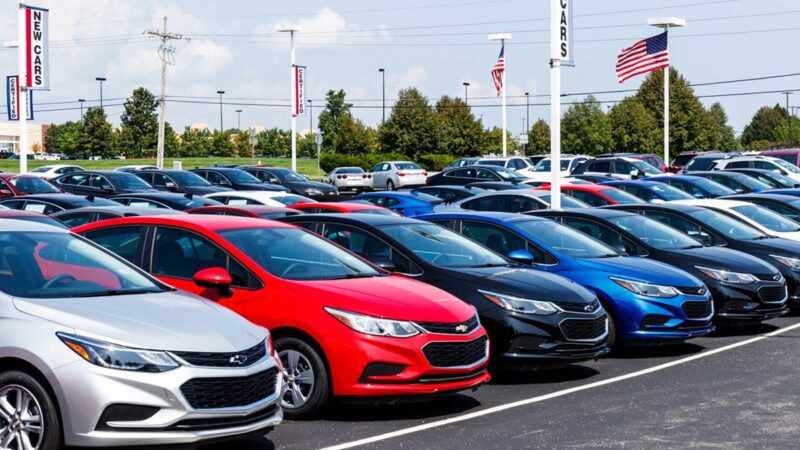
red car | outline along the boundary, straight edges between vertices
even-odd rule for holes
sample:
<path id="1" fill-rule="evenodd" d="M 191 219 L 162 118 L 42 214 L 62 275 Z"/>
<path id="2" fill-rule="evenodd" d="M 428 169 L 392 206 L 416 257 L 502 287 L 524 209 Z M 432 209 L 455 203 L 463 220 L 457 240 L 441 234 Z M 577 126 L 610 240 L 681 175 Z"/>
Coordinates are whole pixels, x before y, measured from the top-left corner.
<path id="1" fill-rule="evenodd" d="M 62 191 L 47 181 L 39 177 L 32 175 L 24 175 L 8 173 L 0 173 L 0 199 L 25 195 L 33 195 L 53 193 L 61 193 Z"/>
<path id="2" fill-rule="evenodd" d="M 220 206 L 210 206 L 190 209 L 183 212 L 191 214 L 220 215 L 269 219 L 274 219 L 291 215 L 303 214 L 298 210 L 285 207 L 277 207 L 261 205 L 224 205 Z"/>
<path id="3" fill-rule="evenodd" d="M 331 397 L 389 397 L 433 394 L 470 389 L 490 380 L 486 367 L 489 355 L 488 336 L 478 321 L 476 310 L 452 295 L 427 284 L 399 275 L 389 274 L 335 244 L 301 228 L 287 224 L 259 219 L 202 215 L 120 218 L 78 227 L 73 230 L 133 262 L 168 284 L 213 300 L 271 331 L 275 346 L 286 372 L 288 389 L 281 402 L 288 417 L 312 416 L 323 408 Z"/>
<path id="4" fill-rule="evenodd" d="M 304 203 L 292 205 L 288 208 L 294 209 L 308 213 L 348 213 L 373 214 L 397 216 L 400 215 L 386 208 L 366 203 L 336 202 L 319 202 L 317 203 Z"/>
<path id="5" fill-rule="evenodd" d="M 561 186 L 562 193 L 582 201 L 594 207 L 610 205 L 646 203 L 641 199 L 629 193 L 611 186 L 597 185 L 578 185 L 566 184 Z M 550 186 L 537 188 L 537 190 L 543 190 L 550 191 Z"/>
<path id="6" fill-rule="evenodd" d="M 665 171 L 676 174 L 680 172 L 694 157 L 702 153 L 703 152 L 685 152 L 680 154 L 673 159 L 672 164 Z"/>

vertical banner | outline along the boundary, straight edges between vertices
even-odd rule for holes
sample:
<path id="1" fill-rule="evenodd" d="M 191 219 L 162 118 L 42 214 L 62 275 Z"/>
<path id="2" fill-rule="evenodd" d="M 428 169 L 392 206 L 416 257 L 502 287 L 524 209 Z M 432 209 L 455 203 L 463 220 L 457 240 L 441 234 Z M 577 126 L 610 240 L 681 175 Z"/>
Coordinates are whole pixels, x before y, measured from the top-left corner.
<path id="1" fill-rule="evenodd" d="M 573 48 L 573 35 L 572 4 L 573 0 L 551 0 L 551 60 L 560 60 L 562 66 L 574 67 Z"/>
<path id="2" fill-rule="evenodd" d="M 305 74 L 306 66 L 292 65 L 292 85 L 293 89 L 292 98 L 292 114 L 296 117 L 305 115 L 306 96 L 305 91 Z"/>
<path id="3" fill-rule="evenodd" d="M 49 34 L 48 30 L 49 20 L 49 10 L 25 5 L 25 9 L 26 63 L 26 76 L 25 85 L 29 90 L 49 90 Z"/>
<path id="4" fill-rule="evenodd" d="M 19 77 L 15 75 L 12 76 L 7 76 L 7 81 L 6 85 L 7 91 L 7 115 L 9 121 L 19 121 L 19 106 L 20 90 Z M 27 99 L 27 120 L 34 120 L 33 111 L 32 92 L 28 92 Z"/>

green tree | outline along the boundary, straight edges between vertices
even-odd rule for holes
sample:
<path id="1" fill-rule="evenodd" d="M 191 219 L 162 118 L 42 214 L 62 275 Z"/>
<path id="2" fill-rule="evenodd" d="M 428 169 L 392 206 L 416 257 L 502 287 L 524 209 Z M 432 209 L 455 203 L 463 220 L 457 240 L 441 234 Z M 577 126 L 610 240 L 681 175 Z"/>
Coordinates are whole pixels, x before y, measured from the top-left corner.
<path id="1" fill-rule="evenodd" d="M 562 119 L 561 128 L 563 146 L 566 152 L 585 154 L 597 154 L 613 151 L 613 143 L 611 123 L 608 117 L 602 110 L 602 106 L 593 96 L 589 96 L 583 102 L 572 105 L 564 114 Z"/>
<path id="2" fill-rule="evenodd" d="M 482 124 L 472 113 L 470 108 L 462 99 L 444 96 L 436 103 L 436 113 L 443 136 L 443 151 L 448 154 L 459 156 L 477 156 L 484 139 L 484 129 Z"/>
<path id="3" fill-rule="evenodd" d="M 379 141 L 383 152 L 401 153 L 412 159 L 421 154 L 429 154 L 443 153 L 443 134 L 438 122 L 436 114 L 429 104 L 428 99 L 421 94 L 415 87 L 400 90 L 398 99 L 385 123 L 379 128 Z"/>
<path id="4" fill-rule="evenodd" d="M 124 111 L 120 118 L 121 125 L 119 138 L 123 153 L 127 156 L 138 158 L 155 155 L 157 145 L 158 127 L 158 116 L 156 110 L 158 106 L 158 102 L 153 94 L 142 86 L 133 91 L 131 96 L 124 102 Z"/>
<path id="5" fill-rule="evenodd" d="M 479 154 L 483 155 L 490 154 L 495 154 L 502 155 L 502 135 L 503 137 L 502 129 L 498 127 L 494 127 L 489 130 L 485 130 L 482 142 L 482 147 Z M 507 135 L 507 152 L 509 155 L 513 155 L 519 150 L 511 132 L 507 130 L 506 137 Z"/>
<path id="6" fill-rule="evenodd" d="M 784 147 L 795 147 L 800 146 L 800 120 L 796 117 L 792 117 L 789 121 L 777 126 L 774 131 L 774 142 L 778 145 Z"/>
<path id="7" fill-rule="evenodd" d="M 310 132 L 298 137 L 297 144 L 297 148 L 298 156 L 305 157 L 316 158 L 317 153 L 315 137 L 316 133 Z"/>
<path id="8" fill-rule="evenodd" d="M 322 147 L 322 151 L 332 151 L 334 140 L 344 118 L 350 115 L 352 104 L 345 102 L 346 92 L 341 89 L 337 91 L 329 90 L 326 95 L 326 105 L 324 109 L 320 114 L 318 118 L 318 126 L 323 138 Z"/>
<path id="9" fill-rule="evenodd" d="M 165 125 L 164 140 L 164 153 L 166 157 L 174 157 L 178 156 L 181 148 L 181 143 L 178 135 L 172 127 L 170 123 L 166 121 Z"/>
<path id="10" fill-rule="evenodd" d="M 634 97 L 628 97 L 611 108 L 609 115 L 611 126 L 611 132 L 614 143 L 613 151 L 650 153 L 658 150 L 660 141 L 659 136 L 662 130 L 652 113 L 638 100 Z"/>
<path id="11" fill-rule="evenodd" d="M 207 130 L 192 129 L 187 126 L 181 138 L 180 154 L 184 157 L 209 157 L 211 145 L 210 139 L 211 133 Z"/>
<path id="12" fill-rule="evenodd" d="M 235 142 L 233 141 L 231 131 L 228 130 L 224 131 L 214 131 L 211 137 L 210 148 L 210 155 L 218 157 L 228 157 L 237 156 L 237 150 Z"/>
<path id="13" fill-rule="evenodd" d="M 718 149 L 724 151 L 732 151 L 741 149 L 741 145 L 736 137 L 732 126 L 728 125 L 728 118 L 723 106 L 718 102 L 716 102 L 710 107 L 708 112 L 714 124 L 717 133 L 719 137 L 719 142 Z"/>
<path id="14" fill-rule="evenodd" d="M 762 107 L 756 112 L 748 125 L 743 130 L 741 137 L 741 143 L 745 148 L 749 148 L 758 141 L 773 141 L 775 138 L 775 131 L 777 128 L 788 124 L 789 120 L 789 116 L 786 109 L 777 104 L 773 107 Z"/>
<path id="15" fill-rule="evenodd" d="M 527 146 L 528 152 L 530 154 L 549 154 L 551 150 L 550 146 L 551 138 L 550 134 L 551 130 L 549 124 L 542 119 L 538 119 L 533 125 L 528 133 L 529 137 L 529 142 Z"/>
<path id="16" fill-rule="evenodd" d="M 285 157 L 290 155 L 291 147 L 291 132 L 287 130 L 283 130 L 278 128 L 272 128 L 261 132 L 257 134 L 257 142 L 255 148 L 257 155 L 270 156 Z"/>
<path id="17" fill-rule="evenodd" d="M 99 156 L 106 157 L 111 156 L 112 140 L 112 126 L 107 120 L 103 108 L 91 107 L 85 113 L 78 145 L 79 149 L 77 153 L 84 159 L 92 156 Z"/>
<path id="18" fill-rule="evenodd" d="M 360 121 L 348 114 L 341 119 L 339 129 L 332 143 L 332 152 L 339 154 L 361 154 L 372 153 L 377 150 L 378 144 L 375 134 L 369 132 L 366 126 Z"/>
<path id="19" fill-rule="evenodd" d="M 46 151 L 50 153 L 57 153 L 69 155 L 77 155 L 79 150 L 79 145 L 82 123 L 80 122 L 69 121 L 61 125 L 51 124 L 47 129 L 44 142 Z"/>

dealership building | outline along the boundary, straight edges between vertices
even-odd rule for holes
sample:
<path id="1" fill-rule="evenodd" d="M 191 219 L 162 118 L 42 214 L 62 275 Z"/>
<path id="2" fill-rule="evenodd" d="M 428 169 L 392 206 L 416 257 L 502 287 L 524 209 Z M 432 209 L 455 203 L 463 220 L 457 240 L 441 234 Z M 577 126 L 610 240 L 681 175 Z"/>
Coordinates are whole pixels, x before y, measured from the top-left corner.
<path id="1" fill-rule="evenodd" d="M 20 128 L 18 122 L 0 121 L 0 152 L 5 153 L 19 153 Z M 44 147 L 44 140 L 46 131 L 49 125 L 28 123 L 27 130 L 29 149 L 36 148 L 40 153 Z"/>

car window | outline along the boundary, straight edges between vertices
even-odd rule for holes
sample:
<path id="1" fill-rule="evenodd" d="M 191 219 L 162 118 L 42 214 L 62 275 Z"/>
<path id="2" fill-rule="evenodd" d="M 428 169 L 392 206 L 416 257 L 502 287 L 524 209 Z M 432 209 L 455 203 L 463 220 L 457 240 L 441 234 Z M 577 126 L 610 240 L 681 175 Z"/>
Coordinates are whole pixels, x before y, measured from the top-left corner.
<path id="1" fill-rule="evenodd" d="M 788 207 L 776 202 L 762 201 L 757 201 L 752 202 L 758 205 L 773 211 L 783 216 L 796 221 L 800 221 L 800 215 L 792 209 Z"/>
<path id="2" fill-rule="evenodd" d="M 21 177 L 14 177 L 9 180 L 12 185 L 19 191 L 26 194 L 37 194 L 58 193 L 61 191 L 48 182 L 42 179 L 34 177 L 27 177 L 23 176 Z M 6 186 L 5 181 L 2 186 Z"/>
<path id="3" fill-rule="evenodd" d="M 672 186 L 673 186 L 686 192 L 694 197 L 704 198 L 707 194 L 703 190 L 696 186 L 690 183 L 685 182 L 680 180 L 666 180 L 665 182 Z"/>
<path id="4" fill-rule="evenodd" d="M 109 190 L 114 188 L 109 181 L 105 177 L 98 175 L 91 175 L 89 179 L 89 186 L 96 188 L 103 189 L 107 189 Z"/>
<path id="5" fill-rule="evenodd" d="M 61 211 L 63 209 L 53 204 L 32 200 L 27 200 L 22 209 L 26 211 L 35 212 L 48 215 Z"/>
<path id="6" fill-rule="evenodd" d="M 533 250 L 539 254 L 534 254 L 534 261 L 538 263 L 545 263 L 546 256 L 541 250 L 534 248 L 528 249 L 527 240 L 516 234 L 504 228 L 494 225 L 478 222 L 464 221 L 462 225 L 462 234 L 467 237 L 477 242 L 502 255 L 507 255 L 516 250 Z"/>
<path id="7" fill-rule="evenodd" d="M 465 169 L 460 169 L 449 172 L 445 174 L 445 176 L 452 177 L 475 179 L 476 177 L 475 168 L 463 168 Z"/>
<path id="8" fill-rule="evenodd" d="M 139 242 L 142 234 L 143 226 L 118 226 L 120 227 L 103 228 L 84 233 L 87 238 L 95 242 L 110 251 L 133 263 L 136 263 L 136 256 Z"/>
<path id="9" fill-rule="evenodd" d="M 80 174 L 76 175 L 63 176 L 59 179 L 59 183 L 69 185 L 84 185 L 88 184 L 89 176 L 88 174 Z"/>
<path id="10" fill-rule="evenodd" d="M 592 161 L 586 171 L 587 172 L 592 172 L 611 173 L 611 161 Z"/>
<path id="11" fill-rule="evenodd" d="M 647 189 L 643 188 L 639 186 L 624 185 L 622 186 L 614 186 L 629 193 L 646 201 L 650 201 L 658 198 L 655 194 Z"/>
<path id="12" fill-rule="evenodd" d="M 478 168 L 474 170 L 476 174 L 475 178 L 479 180 L 490 181 L 499 181 L 500 178 L 490 171 L 486 169 Z"/>
<path id="13" fill-rule="evenodd" d="M 166 188 L 166 183 L 171 181 L 169 178 L 164 175 L 159 173 L 154 173 L 156 174 L 152 174 L 152 185 L 155 187 Z"/>
<path id="14" fill-rule="evenodd" d="M 85 212 L 78 213 L 71 213 L 62 215 L 57 218 L 66 224 L 69 228 L 73 228 L 84 224 L 89 223 L 92 217 L 93 213 Z"/>
<path id="15" fill-rule="evenodd" d="M 388 244 L 384 241 L 373 234 L 361 229 L 347 225 L 330 223 L 325 225 L 324 237 L 359 255 L 370 261 L 377 263 L 382 259 L 389 259 L 396 267 L 396 272 L 415 275 L 423 273 L 421 269 L 409 259 Z"/>
<path id="16" fill-rule="evenodd" d="M 598 258 L 619 256 L 617 251 L 603 243 L 558 222 L 551 220 L 523 220 L 512 223 L 517 227 L 559 252 L 575 258 Z M 532 247 L 530 241 L 528 247 Z"/>
<path id="17" fill-rule="evenodd" d="M 738 206 L 731 207 L 731 209 L 767 229 L 776 232 L 793 232 L 800 231 L 800 224 L 792 220 L 788 219 L 777 213 L 754 204 Z"/>
<path id="18" fill-rule="evenodd" d="M 705 242 L 709 242 L 712 238 L 710 234 L 696 223 L 677 215 L 660 211 L 644 211 L 644 216 L 662 223 L 678 230 L 694 238 L 702 239 Z"/>
<path id="19" fill-rule="evenodd" d="M 742 189 L 742 184 L 732 178 L 721 176 L 712 175 L 707 178 L 713 181 L 717 182 L 730 189 L 735 191 L 738 189 Z"/>
<path id="20" fill-rule="evenodd" d="M 609 205 L 610 202 L 596 194 L 591 192 L 578 190 L 565 190 L 564 193 L 573 197 L 588 204 L 593 207 Z"/>
<path id="21" fill-rule="evenodd" d="M 163 209 L 167 207 L 159 203 L 144 199 L 135 198 L 127 199 L 127 205 L 132 207 L 151 208 L 161 208 Z"/>
<path id="22" fill-rule="evenodd" d="M 748 168 L 750 163 L 749 161 L 733 161 L 728 163 L 724 168 L 729 169 Z M 760 167 L 756 166 L 756 167 L 760 168 L 764 167 Z"/>
<path id="23" fill-rule="evenodd" d="M 208 172 L 207 173 L 206 178 L 210 183 L 215 184 L 220 184 L 227 180 L 220 174 L 216 172 L 210 171 Z"/>
<path id="24" fill-rule="evenodd" d="M 589 219 L 570 217 L 564 217 L 562 222 L 566 225 L 592 237 L 616 249 L 624 250 L 627 254 L 637 254 L 639 246 L 635 243 L 615 230 L 605 225 Z"/>

